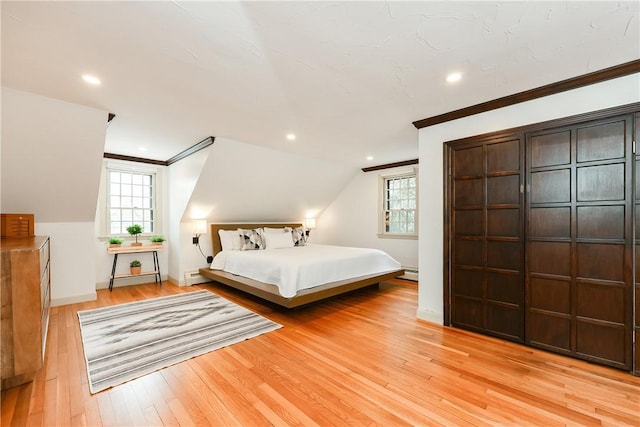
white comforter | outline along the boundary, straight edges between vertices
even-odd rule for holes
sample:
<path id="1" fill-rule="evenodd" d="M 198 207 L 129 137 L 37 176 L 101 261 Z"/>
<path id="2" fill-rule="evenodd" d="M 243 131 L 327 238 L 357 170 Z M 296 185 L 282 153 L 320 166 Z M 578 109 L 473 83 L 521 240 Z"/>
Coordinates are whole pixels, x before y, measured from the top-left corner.
<path id="1" fill-rule="evenodd" d="M 310 288 L 327 283 L 372 274 L 382 273 L 401 269 L 400 263 L 381 250 L 323 245 L 307 245 L 298 247 L 266 250 L 232 251 L 222 251 L 215 256 L 210 268 L 224 271 L 277 286 L 281 295 L 287 298 L 295 296 L 297 291 Z"/>

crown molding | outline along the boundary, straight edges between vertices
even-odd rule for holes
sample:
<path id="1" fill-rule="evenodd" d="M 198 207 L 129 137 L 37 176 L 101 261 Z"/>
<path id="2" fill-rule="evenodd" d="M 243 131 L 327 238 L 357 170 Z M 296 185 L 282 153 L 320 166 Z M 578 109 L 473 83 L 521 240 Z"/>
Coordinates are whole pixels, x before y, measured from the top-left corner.
<path id="1" fill-rule="evenodd" d="M 120 160 L 164 166 L 168 166 L 193 154 L 213 144 L 216 137 L 210 136 L 181 152 L 167 160 L 158 160 L 110 153 L 105 152 L 103 155 L 104 158 Z"/>
<path id="2" fill-rule="evenodd" d="M 489 101 L 413 122 L 414 126 L 419 129 L 488 111 L 524 102 L 574 89 L 593 84 L 640 72 L 640 60 L 635 60 L 629 62 L 594 72 L 514 94 Z"/>

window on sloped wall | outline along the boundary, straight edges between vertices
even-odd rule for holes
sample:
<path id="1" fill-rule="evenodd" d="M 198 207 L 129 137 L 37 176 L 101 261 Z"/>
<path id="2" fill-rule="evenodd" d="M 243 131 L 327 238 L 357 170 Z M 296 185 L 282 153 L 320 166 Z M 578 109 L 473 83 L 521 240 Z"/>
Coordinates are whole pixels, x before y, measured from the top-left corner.
<path id="1" fill-rule="evenodd" d="M 418 184 L 417 173 L 415 170 L 411 172 L 391 175 L 381 175 L 380 179 L 381 195 L 381 204 L 379 234 L 380 237 L 398 237 L 417 238 L 418 230 L 417 222 L 418 218 Z"/>

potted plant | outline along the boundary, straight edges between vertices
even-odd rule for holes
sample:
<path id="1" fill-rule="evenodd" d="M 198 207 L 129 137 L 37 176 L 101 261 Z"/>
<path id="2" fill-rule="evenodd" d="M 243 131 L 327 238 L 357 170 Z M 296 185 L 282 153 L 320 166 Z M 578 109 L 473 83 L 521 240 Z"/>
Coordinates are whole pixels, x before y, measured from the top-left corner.
<path id="1" fill-rule="evenodd" d="M 127 232 L 131 235 L 135 237 L 135 243 L 132 243 L 132 246 L 140 246 L 143 244 L 138 242 L 138 235 L 142 233 L 143 231 L 142 227 L 138 224 L 134 224 L 128 227 L 127 228 Z"/>
<path id="2" fill-rule="evenodd" d="M 123 241 L 123 239 L 116 237 L 111 237 L 109 240 L 109 247 L 120 247 Z"/>
<path id="3" fill-rule="evenodd" d="M 152 244 L 158 245 L 162 245 L 162 244 L 165 240 L 166 239 L 162 236 L 154 236 L 149 240 L 153 243 Z"/>
<path id="4" fill-rule="evenodd" d="M 132 275 L 137 275 L 141 273 L 141 262 L 138 260 L 132 260 L 130 263 L 130 271 Z"/>

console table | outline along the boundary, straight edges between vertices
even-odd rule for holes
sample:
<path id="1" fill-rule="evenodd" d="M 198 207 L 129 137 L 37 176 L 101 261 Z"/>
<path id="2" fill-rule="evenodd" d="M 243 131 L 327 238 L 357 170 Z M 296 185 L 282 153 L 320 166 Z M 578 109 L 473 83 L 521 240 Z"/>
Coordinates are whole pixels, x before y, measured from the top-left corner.
<path id="1" fill-rule="evenodd" d="M 157 252 L 164 247 L 161 245 L 144 245 L 142 246 L 107 247 L 107 252 L 114 255 L 112 270 L 110 275 L 109 290 L 112 291 L 114 280 L 116 279 L 146 275 L 154 275 L 155 283 L 161 283 L 161 276 L 158 256 Z M 144 271 L 138 274 L 115 274 L 118 257 L 119 254 L 130 254 L 132 253 L 152 253 L 154 268 L 152 271 Z"/>

